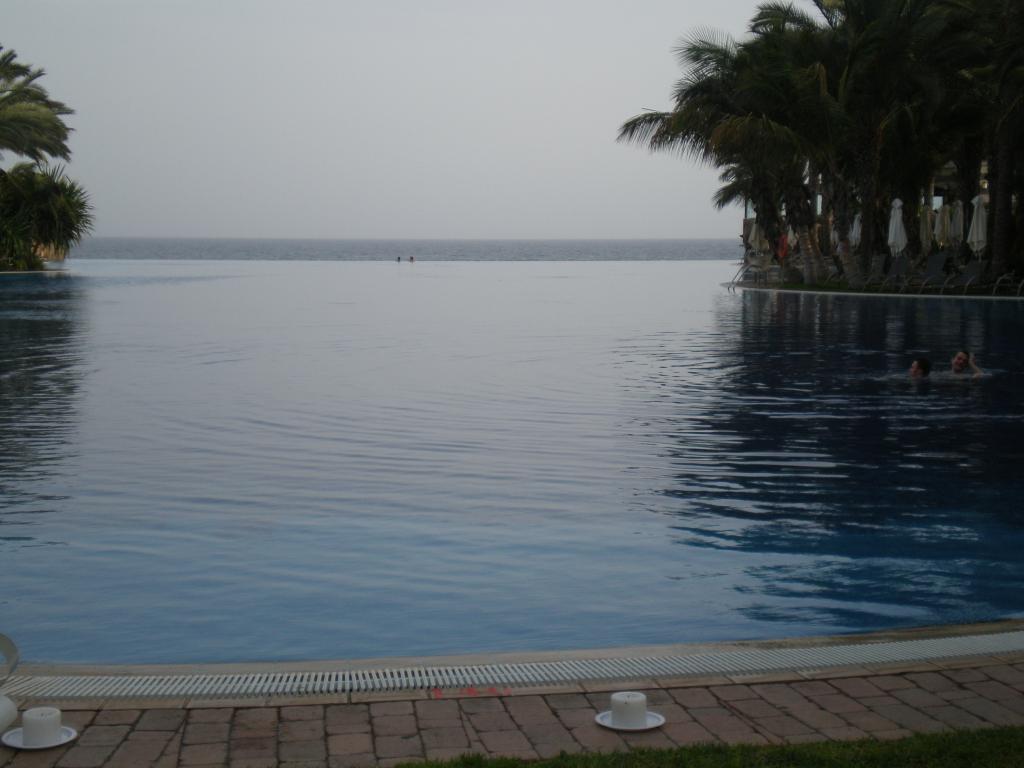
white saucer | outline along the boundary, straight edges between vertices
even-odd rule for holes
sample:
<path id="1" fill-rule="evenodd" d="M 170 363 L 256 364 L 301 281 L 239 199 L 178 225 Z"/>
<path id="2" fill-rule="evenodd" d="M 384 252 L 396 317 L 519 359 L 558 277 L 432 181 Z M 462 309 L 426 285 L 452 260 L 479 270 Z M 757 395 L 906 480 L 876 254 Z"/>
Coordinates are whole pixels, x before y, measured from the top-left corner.
<path id="1" fill-rule="evenodd" d="M 0 739 L 7 746 L 15 749 L 30 750 L 36 750 L 53 748 L 64 745 L 77 738 L 78 734 L 75 729 L 67 726 L 61 726 L 61 737 L 54 742 L 42 745 L 27 746 L 22 743 L 23 729 L 17 728 L 7 731 Z"/>
<path id="2" fill-rule="evenodd" d="M 595 715 L 595 721 L 603 727 L 613 730 L 635 732 L 650 730 L 659 727 L 665 723 L 665 718 L 661 715 L 650 711 L 646 712 L 646 722 L 643 726 L 631 727 L 617 726 L 612 724 L 612 711 L 605 711 Z"/>

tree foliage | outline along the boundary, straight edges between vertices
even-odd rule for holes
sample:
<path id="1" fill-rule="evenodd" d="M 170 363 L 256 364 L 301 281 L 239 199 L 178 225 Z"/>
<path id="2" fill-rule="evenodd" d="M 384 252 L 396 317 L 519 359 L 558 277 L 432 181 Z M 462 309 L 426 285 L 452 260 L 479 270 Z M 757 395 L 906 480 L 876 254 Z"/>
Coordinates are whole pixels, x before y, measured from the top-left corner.
<path id="1" fill-rule="evenodd" d="M 0 158 L 9 153 L 31 161 L 18 163 L 7 171 L 0 170 L 0 270 L 40 269 L 45 258 L 61 258 L 91 229 L 93 220 L 88 196 L 80 185 L 66 176 L 63 167 L 47 165 L 49 160 L 71 158 L 67 142 L 71 132 L 63 118 L 74 113 L 65 104 L 52 98 L 39 82 L 45 72 L 18 61 L 16 53 L 0 46 Z"/>
<path id="2" fill-rule="evenodd" d="M 714 201 L 721 206 L 742 198 L 753 203 L 763 232 L 778 233 L 784 210 L 787 224 L 813 235 L 818 192 L 841 239 L 839 250 L 848 273 L 866 270 L 873 254 L 884 250 L 883 224 L 892 198 L 930 203 L 929 190 L 936 175 L 951 164 L 958 170 L 957 196 L 967 204 L 977 194 L 981 162 L 988 160 L 993 259 L 998 268 L 1024 268 L 1024 214 L 1012 204 L 1024 189 L 1024 5 L 1017 0 L 812 0 L 801 7 L 791 2 L 765 2 L 756 9 L 746 37 L 738 42 L 704 30 L 682 41 L 677 52 L 683 74 L 673 89 L 673 108 L 664 112 L 648 112 L 629 119 L 620 129 L 619 140 L 646 145 L 651 151 L 674 151 L 722 169 L 723 184 Z M 859 254 L 852 254 L 846 238 L 854 213 L 861 213 L 865 227 Z M 818 256 L 815 236 L 806 243 L 812 259 Z"/>

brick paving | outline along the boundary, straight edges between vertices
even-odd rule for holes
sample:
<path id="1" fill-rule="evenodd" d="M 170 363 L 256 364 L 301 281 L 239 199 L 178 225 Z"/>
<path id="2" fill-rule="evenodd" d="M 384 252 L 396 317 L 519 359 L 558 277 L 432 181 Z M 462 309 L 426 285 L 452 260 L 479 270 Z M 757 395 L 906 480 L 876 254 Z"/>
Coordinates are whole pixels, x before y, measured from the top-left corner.
<path id="1" fill-rule="evenodd" d="M 62 703 L 65 723 L 79 729 L 80 737 L 70 745 L 49 750 L 20 752 L 0 746 L 0 768 L 322 768 L 385 767 L 428 759 L 450 759 L 466 754 L 536 759 L 567 753 L 625 751 L 637 748 L 668 748 L 699 743 L 771 744 L 904 738 L 912 734 L 1024 724 L 1024 655 L 894 668 L 813 673 L 813 679 L 796 673 L 737 679 L 643 681 L 643 685 L 601 683 L 536 690 L 462 690 L 360 695 L 277 702 L 149 702 L 135 706 L 128 702 L 108 702 L 97 705 Z M 612 690 L 643 690 L 651 709 L 665 715 L 665 726 L 645 733 L 618 733 L 597 726 L 593 717 L 608 706 Z M 21 702 L 24 707 L 45 702 Z"/>

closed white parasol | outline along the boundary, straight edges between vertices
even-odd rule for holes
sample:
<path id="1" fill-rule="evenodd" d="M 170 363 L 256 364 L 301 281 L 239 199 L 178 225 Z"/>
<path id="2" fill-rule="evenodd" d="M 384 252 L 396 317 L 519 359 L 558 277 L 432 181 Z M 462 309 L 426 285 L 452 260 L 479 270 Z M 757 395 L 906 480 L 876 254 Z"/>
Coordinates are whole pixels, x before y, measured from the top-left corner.
<path id="1" fill-rule="evenodd" d="M 902 216 L 902 209 L 903 203 L 898 197 L 892 201 L 887 241 L 891 252 L 894 257 L 903 252 L 906 247 L 908 240 L 906 231 Z"/>
<path id="2" fill-rule="evenodd" d="M 859 245 L 861 238 L 861 232 L 862 228 L 861 219 L 861 214 L 857 213 L 854 218 L 849 230 L 848 237 L 849 243 L 851 247 L 855 247 Z"/>
<path id="3" fill-rule="evenodd" d="M 933 211 L 929 205 L 923 204 L 920 209 L 919 233 L 922 254 L 926 254 L 931 250 L 933 235 Z"/>
<path id="4" fill-rule="evenodd" d="M 974 207 L 974 211 L 967 239 L 967 243 L 976 257 L 980 257 L 987 246 L 987 213 L 983 196 L 979 195 L 972 200 Z"/>
<path id="5" fill-rule="evenodd" d="M 964 234 L 964 220 L 963 203 L 958 200 L 953 203 L 952 208 L 949 237 L 951 245 L 957 247 L 963 242 Z"/>
<path id="6" fill-rule="evenodd" d="M 951 214 L 951 208 L 948 204 L 944 204 L 940 208 L 935 218 L 934 233 L 935 242 L 938 248 L 943 248 L 950 244 Z"/>

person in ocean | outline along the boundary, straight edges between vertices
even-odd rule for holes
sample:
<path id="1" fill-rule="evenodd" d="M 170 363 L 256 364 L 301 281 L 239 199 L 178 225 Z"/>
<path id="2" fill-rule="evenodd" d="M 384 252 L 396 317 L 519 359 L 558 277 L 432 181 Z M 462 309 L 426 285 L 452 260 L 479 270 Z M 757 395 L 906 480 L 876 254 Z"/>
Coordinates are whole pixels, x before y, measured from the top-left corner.
<path id="1" fill-rule="evenodd" d="M 960 350 L 954 356 L 951 361 L 951 370 L 954 375 L 961 375 L 972 374 L 973 378 L 978 378 L 982 376 L 983 372 L 977 364 L 975 355 L 970 353 L 966 350 Z"/>
<path id="2" fill-rule="evenodd" d="M 929 359 L 925 357 L 920 357 L 913 360 L 909 370 L 910 378 L 921 379 L 927 378 L 930 374 L 931 368 L 931 363 Z"/>

